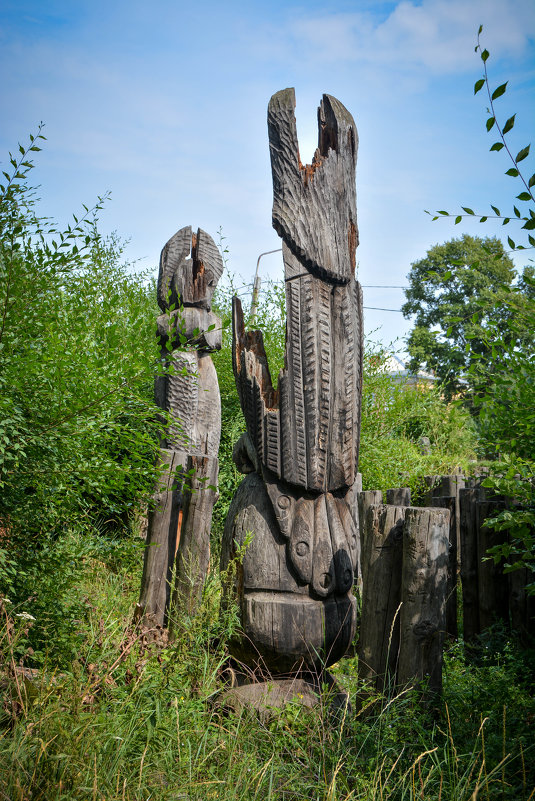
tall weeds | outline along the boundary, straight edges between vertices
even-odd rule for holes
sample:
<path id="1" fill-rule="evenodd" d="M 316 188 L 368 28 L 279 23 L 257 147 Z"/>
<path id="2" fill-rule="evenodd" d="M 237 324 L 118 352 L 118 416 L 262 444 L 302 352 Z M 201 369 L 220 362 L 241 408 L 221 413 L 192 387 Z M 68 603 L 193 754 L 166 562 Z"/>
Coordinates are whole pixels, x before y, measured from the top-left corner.
<path id="1" fill-rule="evenodd" d="M 361 710 L 333 716 L 327 687 L 313 710 L 303 707 L 298 699 L 262 718 L 246 711 L 234 712 L 222 702 L 226 661 L 226 642 L 235 624 L 232 610 L 219 616 L 220 581 L 215 573 L 209 578 L 198 618 L 176 615 L 174 641 L 148 641 L 132 624 L 132 613 L 137 597 L 139 571 L 128 568 L 109 570 L 110 552 L 99 555 L 96 549 L 86 558 L 80 591 L 84 600 L 84 616 L 78 622 L 80 645 L 70 670 L 55 670 L 53 641 L 42 669 L 27 669 L 26 645 L 33 621 L 4 601 L 2 606 L 1 673 L 3 700 L 0 736 L 0 800 L 5 801 L 117 801 L 196 799 L 310 801 L 347 801 L 505 799 L 528 801 L 534 782 L 532 733 L 535 719 L 535 704 L 529 694 L 529 660 L 498 632 L 493 643 L 485 643 L 477 665 L 466 664 L 459 646 L 446 656 L 444 703 L 435 709 L 422 709 L 411 691 L 387 694 Z M 336 668 L 337 679 L 353 698 L 364 690 L 357 682 L 355 658 L 341 661 Z"/>

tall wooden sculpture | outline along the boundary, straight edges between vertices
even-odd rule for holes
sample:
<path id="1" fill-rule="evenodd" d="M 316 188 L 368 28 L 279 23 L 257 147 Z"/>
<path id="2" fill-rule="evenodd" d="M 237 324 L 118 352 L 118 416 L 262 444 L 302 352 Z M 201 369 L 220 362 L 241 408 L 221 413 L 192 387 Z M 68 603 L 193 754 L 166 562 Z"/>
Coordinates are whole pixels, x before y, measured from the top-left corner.
<path id="1" fill-rule="evenodd" d="M 158 283 L 158 301 L 163 313 L 157 320 L 157 330 L 162 350 L 162 361 L 169 368 L 156 380 L 155 393 L 158 406 L 171 413 L 173 421 L 161 446 L 160 455 L 162 470 L 156 493 L 154 509 L 150 514 L 139 610 L 146 622 L 166 626 L 172 593 L 171 582 L 175 572 L 174 599 L 190 613 L 194 611 L 199 599 L 208 567 L 211 517 L 216 495 L 221 417 L 220 398 L 217 375 L 209 352 L 221 348 L 221 321 L 211 310 L 212 295 L 223 270 L 222 258 L 212 238 L 200 228 L 195 235 L 190 227 L 184 227 L 171 238 L 162 250 Z"/>
<path id="2" fill-rule="evenodd" d="M 272 96 L 267 113 L 274 193 L 273 224 L 283 241 L 287 313 L 285 366 L 279 375 L 278 390 L 273 388 L 260 331 L 245 332 L 240 301 L 234 298 L 233 344 L 234 372 L 247 430 L 235 447 L 235 461 L 241 471 L 249 474 L 240 485 L 229 511 L 224 534 L 221 565 L 224 570 L 236 554 L 236 547 L 248 543 L 232 589 L 240 603 L 242 635 L 232 644 L 233 655 L 250 666 L 281 673 L 304 667 L 317 671 L 342 657 L 354 635 L 356 610 L 352 589 L 359 560 L 359 538 L 356 493 L 362 371 L 362 304 L 360 287 L 354 276 L 357 239 L 355 172 L 358 140 L 354 119 L 337 99 L 325 94 L 318 111 L 319 143 L 311 165 L 303 166 L 298 153 L 294 89 L 286 89 Z"/>

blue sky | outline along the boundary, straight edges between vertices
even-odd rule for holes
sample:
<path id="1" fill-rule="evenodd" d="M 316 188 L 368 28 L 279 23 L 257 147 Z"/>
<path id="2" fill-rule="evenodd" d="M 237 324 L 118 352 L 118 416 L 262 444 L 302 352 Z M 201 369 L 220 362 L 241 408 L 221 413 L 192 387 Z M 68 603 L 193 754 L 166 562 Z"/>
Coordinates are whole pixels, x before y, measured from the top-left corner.
<path id="1" fill-rule="evenodd" d="M 461 204 L 490 213 L 489 203 L 509 209 L 521 187 L 503 173 L 510 167 L 503 154 L 488 153 L 494 138 L 485 132 L 486 104 L 483 92 L 473 97 L 473 85 L 483 72 L 474 48 L 478 25 L 484 24 L 483 42 L 491 54 L 488 65 L 493 87 L 508 80 L 508 91 L 497 103 L 502 121 L 517 111 L 517 123 L 510 136 L 514 153 L 530 141 L 535 121 L 535 0 L 431 0 L 390 2 L 328 0 L 303 3 L 128 1 L 4 1 L 0 13 L 0 92 L 5 117 L 0 136 L 1 160 L 44 120 L 48 141 L 36 160 L 35 182 L 41 184 L 42 212 L 66 224 L 72 215 L 110 189 L 112 197 L 101 216 L 103 231 L 115 230 L 130 241 L 127 252 L 140 268 L 157 268 L 160 248 L 177 229 L 190 223 L 215 235 L 221 225 L 229 251 L 229 267 L 246 282 L 251 280 L 259 253 L 280 247 L 271 225 L 272 192 L 265 111 L 271 94 L 288 86 L 295 86 L 301 158 L 310 162 L 317 141 L 316 109 L 323 91 L 337 96 L 356 119 L 360 141 L 357 171 L 357 201 L 361 245 L 356 253 L 363 285 L 405 285 L 411 262 L 423 257 L 430 246 L 464 232 L 489 235 L 517 232 L 485 224 L 430 220 L 423 209 L 457 210 Z M 366 330 L 386 343 L 406 335 L 411 325 L 398 313 L 366 310 Z M 365 306 L 399 309 L 404 298 L 401 290 L 365 288 Z M 263 278 L 283 276 L 279 253 L 261 260 Z M 521 268 L 528 254 L 515 260 Z"/>

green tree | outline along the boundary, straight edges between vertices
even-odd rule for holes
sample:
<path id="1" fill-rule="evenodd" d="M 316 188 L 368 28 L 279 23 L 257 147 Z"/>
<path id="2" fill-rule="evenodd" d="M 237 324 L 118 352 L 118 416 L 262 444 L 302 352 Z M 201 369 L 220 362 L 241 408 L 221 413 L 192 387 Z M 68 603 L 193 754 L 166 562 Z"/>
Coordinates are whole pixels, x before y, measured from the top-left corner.
<path id="1" fill-rule="evenodd" d="M 492 321 L 505 335 L 509 311 L 500 301 L 505 289 L 510 287 L 515 276 L 514 265 L 505 252 L 502 242 L 495 237 L 483 238 L 464 236 L 430 248 L 425 258 L 412 264 L 408 277 L 409 287 L 406 291 L 406 301 L 402 308 L 404 316 L 408 318 L 415 315 L 414 326 L 408 338 L 408 349 L 411 356 L 411 369 L 415 371 L 422 367 L 434 371 L 441 381 L 444 390 L 449 397 L 462 391 L 466 386 L 466 372 L 473 357 L 492 357 L 485 332 L 486 328 Z"/>
<path id="2" fill-rule="evenodd" d="M 507 541 L 488 552 L 496 562 L 504 560 L 504 572 L 526 567 L 535 579 L 535 290 L 534 269 L 529 266 L 514 287 L 507 282 L 498 288 L 492 317 L 488 315 L 488 306 L 483 299 L 479 301 L 480 310 L 473 314 L 473 322 L 483 328 L 478 337 L 474 331 L 469 332 L 467 344 L 459 356 L 460 361 L 469 356 L 468 376 L 472 390 L 473 409 L 477 418 L 481 441 L 487 453 L 498 457 L 490 476 L 483 482 L 485 486 L 512 500 L 514 505 L 486 523 L 495 529 L 508 531 Z M 444 210 L 435 212 L 434 220 L 455 216 L 455 225 L 465 217 L 480 217 L 480 223 L 499 219 L 503 225 L 516 225 L 524 238 L 524 243 L 507 236 L 509 248 L 514 251 L 533 249 L 535 245 L 535 197 L 533 192 L 535 177 L 526 161 L 530 155 L 530 143 L 523 147 L 514 155 L 509 135 L 515 126 L 516 113 L 501 123 L 496 112 L 496 101 L 506 93 L 508 81 L 492 90 L 487 69 L 490 52 L 480 44 L 483 27 L 479 26 L 476 49 L 483 64 L 483 76 L 474 84 L 474 95 L 484 89 L 488 99 L 486 131 L 498 136 L 489 151 L 506 154 L 511 165 L 506 172 L 521 190 L 516 196 L 511 210 L 503 214 L 496 205 L 490 204 L 492 215 L 463 206 L 462 213 L 452 214 Z M 527 591 L 535 595 L 535 581 L 527 579 Z"/>

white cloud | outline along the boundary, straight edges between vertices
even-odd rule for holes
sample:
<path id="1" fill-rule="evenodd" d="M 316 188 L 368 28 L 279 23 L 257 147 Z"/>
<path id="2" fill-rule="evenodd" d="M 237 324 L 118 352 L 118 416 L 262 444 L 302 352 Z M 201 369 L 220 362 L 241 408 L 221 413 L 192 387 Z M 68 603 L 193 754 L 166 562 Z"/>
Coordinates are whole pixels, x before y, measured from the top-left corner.
<path id="1" fill-rule="evenodd" d="M 359 63 L 405 68 L 409 67 L 424 68 L 434 73 L 461 72 L 474 67 L 473 48 L 479 23 L 484 25 L 485 44 L 494 56 L 514 57 L 522 54 L 529 42 L 535 35 L 535 17 L 532 0 L 424 0 L 419 4 L 410 0 L 402 0 L 386 19 L 381 20 L 371 12 L 339 13 L 295 20 L 292 29 L 297 43 L 314 52 L 314 58 L 320 61 L 337 62 L 344 60 Z"/>

